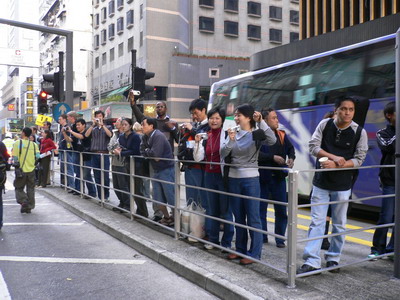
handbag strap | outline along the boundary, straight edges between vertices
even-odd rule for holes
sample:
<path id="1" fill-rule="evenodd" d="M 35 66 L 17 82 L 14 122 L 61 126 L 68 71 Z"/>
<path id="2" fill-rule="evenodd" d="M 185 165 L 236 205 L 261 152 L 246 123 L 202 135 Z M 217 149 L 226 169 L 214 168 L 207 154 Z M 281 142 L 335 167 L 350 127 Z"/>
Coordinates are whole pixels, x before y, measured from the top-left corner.
<path id="1" fill-rule="evenodd" d="M 31 141 L 28 140 L 28 145 L 25 155 L 24 159 L 20 168 L 22 169 L 26 159 L 27 154 L 29 149 L 30 143 Z M 19 151 L 19 158 L 20 158 L 22 151 L 22 140 L 20 140 Z"/>

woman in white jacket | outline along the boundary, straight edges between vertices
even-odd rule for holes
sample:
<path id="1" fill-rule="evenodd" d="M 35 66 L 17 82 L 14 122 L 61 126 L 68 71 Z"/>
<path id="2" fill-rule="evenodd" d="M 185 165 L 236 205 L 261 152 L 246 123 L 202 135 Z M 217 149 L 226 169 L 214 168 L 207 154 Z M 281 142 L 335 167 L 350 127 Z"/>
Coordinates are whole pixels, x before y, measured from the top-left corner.
<path id="1" fill-rule="evenodd" d="M 224 184 L 222 172 L 223 165 L 213 164 L 223 162 L 220 152 L 221 146 L 225 139 L 226 135 L 222 128 L 225 118 L 225 111 L 217 107 L 209 111 L 207 116 L 210 128 L 210 130 L 205 137 L 204 134 L 197 134 L 195 138 L 196 145 L 194 151 L 194 160 L 198 162 L 203 161 L 207 162 L 205 168 L 204 187 L 210 189 L 220 191 L 224 191 Z M 205 213 L 210 216 L 224 219 L 229 221 L 233 221 L 232 213 L 229 207 L 229 201 L 227 196 L 223 194 L 207 191 L 208 209 Z M 220 245 L 226 248 L 231 248 L 231 244 L 234 233 L 233 225 L 224 223 L 224 231 Z M 215 244 L 220 244 L 219 240 L 220 222 L 211 218 L 211 228 L 209 236 L 209 241 Z M 206 244 L 205 247 L 208 251 L 213 248 L 211 244 Z"/>

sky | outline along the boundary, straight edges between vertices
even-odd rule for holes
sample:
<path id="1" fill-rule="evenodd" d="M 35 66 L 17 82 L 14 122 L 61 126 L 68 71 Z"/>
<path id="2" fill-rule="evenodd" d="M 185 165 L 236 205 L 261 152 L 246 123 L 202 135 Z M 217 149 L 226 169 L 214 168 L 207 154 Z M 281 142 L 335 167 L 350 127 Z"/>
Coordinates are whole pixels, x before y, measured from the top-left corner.
<path id="1" fill-rule="evenodd" d="M 0 47 L 6 47 L 7 43 L 7 38 L 5 38 L 7 35 L 7 25 L 0 24 L 0 38 Z M 7 79 L 7 70 L 6 66 L 0 66 L 0 89 L 3 87 Z M 5 18 L 7 17 L 6 12 L 6 1 L 0 1 L 0 18 Z"/>

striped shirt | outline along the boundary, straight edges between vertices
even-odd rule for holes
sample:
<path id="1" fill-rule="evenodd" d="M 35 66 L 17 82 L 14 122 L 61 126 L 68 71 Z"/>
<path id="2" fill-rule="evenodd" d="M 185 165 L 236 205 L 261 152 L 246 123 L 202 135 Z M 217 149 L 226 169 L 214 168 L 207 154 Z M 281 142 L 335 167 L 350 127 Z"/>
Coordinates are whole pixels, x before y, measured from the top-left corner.
<path id="1" fill-rule="evenodd" d="M 91 135 L 92 138 L 90 150 L 92 152 L 100 151 L 104 151 L 108 152 L 108 148 L 107 147 L 110 141 L 110 137 L 108 136 L 103 128 L 98 127 L 94 127 L 92 130 Z M 107 126 L 105 125 L 108 129 L 111 133 L 112 132 L 112 128 L 111 126 Z"/>

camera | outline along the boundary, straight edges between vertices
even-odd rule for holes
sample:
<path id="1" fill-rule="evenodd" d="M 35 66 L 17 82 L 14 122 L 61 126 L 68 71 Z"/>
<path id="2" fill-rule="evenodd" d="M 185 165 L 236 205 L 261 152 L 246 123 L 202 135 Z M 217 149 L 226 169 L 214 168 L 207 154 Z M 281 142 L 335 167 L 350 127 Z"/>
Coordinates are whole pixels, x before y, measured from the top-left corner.
<path id="1" fill-rule="evenodd" d="M 238 126 L 235 126 L 229 129 L 232 131 L 236 131 L 237 132 L 241 129 L 240 125 L 236 125 Z"/>
<path id="2" fill-rule="evenodd" d="M 179 129 L 184 129 L 185 127 L 185 123 L 180 124 L 178 125 Z"/>
<path id="3" fill-rule="evenodd" d="M 100 121 L 99 117 L 98 119 L 97 117 L 95 120 L 96 123 L 99 123 Z"/>
<path id="4" fill-rule="evenodd" d="M 197 135 L 199 135 L 201 139 L 206 140 L 208 139 L 208 134 L 206 133 L 200 133 Z"/>
<path id="5" fill-rule="evenodd" d="M 141 92 L 137 90 L 131 90 L 130 93 L 131 93 L 135 96 L 140 96 Z"/>
<path id="6" fill-rule="evenodd" d="M 17 162 L 13 162 L 13 164 L 12 164 L 14 168 L 20 168 L 20 164 L 19 161 L 15 161 Z"/>

